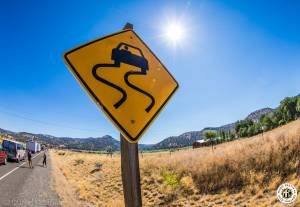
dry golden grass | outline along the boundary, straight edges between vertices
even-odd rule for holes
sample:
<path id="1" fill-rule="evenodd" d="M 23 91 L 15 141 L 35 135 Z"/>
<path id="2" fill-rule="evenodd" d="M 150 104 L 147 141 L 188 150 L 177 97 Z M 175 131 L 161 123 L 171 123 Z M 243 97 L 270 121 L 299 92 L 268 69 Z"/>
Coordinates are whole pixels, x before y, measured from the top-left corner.
<path id="1" fill-rule="evenodd" d="M 78 200 L 86 202 L 85 204 L 73 204 L 77 202 L 73 202 L 71 206 L 85 206 L 89 205 L 96 206 L 122 206 L 123 204 L 122 184 L 120 176 L 120 158 L 118 155 L 111 158 L 104 155 L 63 151 L 65 152 L 57 151 L 50 151 L 51 157 L 57 168 L 66 179 L 71 188 L 75 189 L 75 192 Z M 60 176 L 54 170 L 55 180 Z M 67 196 L 59 194 L 62 200 Z M 56 184 L 56 188 L 60 187 L 59 180 Z M 67 198 L 63 205 L 67 204 L 69 199 Z"/>
<path id="2" fill-rule="evenodd" d="M 269 132 L 250 138 L 237 140 L 219 145 L 213 150 L 209 147 L 192 150 L 187 150 L 171 153 L 144 153 L 140 160 L 143 206 L 282 206 L 276 199 L 276 189 L 282 182 L 290 182 L 300 189 L 300 183 L 299 179 L 300 173 L 300 121 L 298 120 Z M 68 182 L 76 191 L 76 195 L 81 201 L 96 206 L 123 206 L 123 199 L 120 166 L 120 156 L 115 154 L 113 158 L 103 155 L 69 152 L 61 153 L 52 151 L 51 155 L 60 170 Z M 102 164 L 101 169 L 94 171 L 96 162 Z M 300 206 L 299 196 L 294 205 Z"/>

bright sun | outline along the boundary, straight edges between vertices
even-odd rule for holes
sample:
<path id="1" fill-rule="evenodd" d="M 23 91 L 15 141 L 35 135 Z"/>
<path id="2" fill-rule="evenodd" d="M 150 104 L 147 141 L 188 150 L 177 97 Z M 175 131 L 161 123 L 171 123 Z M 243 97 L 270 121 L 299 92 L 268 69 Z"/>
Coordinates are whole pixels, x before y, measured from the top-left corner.
<path id="1" fill-rule="evenodd" d="M 184 27 L 179 23 L 177 22 L 176 22 L 168 24 L 165 28 L 165 35 L 167 40 L 174 45 L 178 44 L 181 40 L 182 41 L 185 35 Z"/>

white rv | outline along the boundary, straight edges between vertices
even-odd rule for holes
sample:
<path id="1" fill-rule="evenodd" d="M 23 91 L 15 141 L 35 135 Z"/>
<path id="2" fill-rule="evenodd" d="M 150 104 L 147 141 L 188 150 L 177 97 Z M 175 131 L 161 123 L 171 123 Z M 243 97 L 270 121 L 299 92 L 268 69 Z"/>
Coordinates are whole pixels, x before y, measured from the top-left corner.
<path id="1" fill-rule="evenodd" d="M 36 153 L 40 151 L 41 151 L 41 147 L 40 143 L 33 141 L 28 141 L 26 144 L 26 149 L 32 151 L 30 152 Z"/>

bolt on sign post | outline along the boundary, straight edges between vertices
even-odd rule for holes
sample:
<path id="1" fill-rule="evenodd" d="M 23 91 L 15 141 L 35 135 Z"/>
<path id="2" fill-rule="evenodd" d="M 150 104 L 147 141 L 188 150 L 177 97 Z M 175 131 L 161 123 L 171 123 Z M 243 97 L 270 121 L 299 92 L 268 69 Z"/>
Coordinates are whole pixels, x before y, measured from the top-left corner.
<path id="1" fill-rule="evenodd" d="M 141 206 L 140 183 L 140 179 L 138 157 L 138 148 L 136 144 L 146 130 L 162 110 L 178 88 L 178 83 L 166 68 L 143 41 L 133 30 L 133 26 L 127 23 L 122 31 L 91 41 L 68 51 L 64 55 L 64 59 L 70 70 L 88 94 L 121 133 L 121 155 L 122 175 L 125 203 L 127 207 Z"/>

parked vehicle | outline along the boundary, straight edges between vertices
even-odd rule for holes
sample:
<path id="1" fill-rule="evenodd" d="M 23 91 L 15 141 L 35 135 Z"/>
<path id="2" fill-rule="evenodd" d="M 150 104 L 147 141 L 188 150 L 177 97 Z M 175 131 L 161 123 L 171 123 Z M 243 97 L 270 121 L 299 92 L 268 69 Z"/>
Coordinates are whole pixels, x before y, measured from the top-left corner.
<path id="1" fill-rule="evenodd" d="M 37 151 L 40 152 L 41 150 L 41 145 L 42 144 L 38 143 Z"/>
<path id="2" fill-rule="evenodd" d="M 7 163 L 7 153 L 3 148 L 1 143 L 0 145 L 0 164 L 2 164 L 6 165 Z"/>
<path id="3" fill-rule="evenodd" d="M 40 151 L 41 151 L 41 147 L 40 143 L 33 141 L 28 141 L 26 144 L 26 149 L 31 151 L 32 153 L 36 153 Z"/>
<path id="4" fill-rule="evenodd" d="M 4 139 L 2 145 L 3 149 L 6 151 L 7 155 L 7 159 L 13 160 L 17 162 L 21 162 L 20 161 L 25 159 L 26 155 L 26 152 L 24 146 L 23 148 L 23 143 L 12 140 L 8 140 Z"/>

